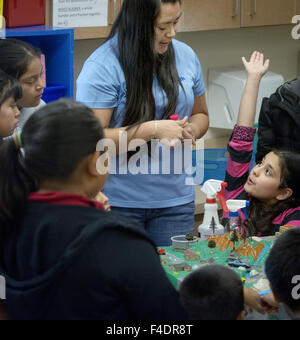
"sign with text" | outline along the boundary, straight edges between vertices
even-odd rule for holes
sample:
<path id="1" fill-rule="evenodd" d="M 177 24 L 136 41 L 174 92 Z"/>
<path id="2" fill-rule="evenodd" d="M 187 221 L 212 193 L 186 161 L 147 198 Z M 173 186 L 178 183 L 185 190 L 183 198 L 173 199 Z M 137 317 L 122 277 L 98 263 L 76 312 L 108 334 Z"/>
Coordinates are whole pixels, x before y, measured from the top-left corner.
<path id="1" fill-rule="evenodd" d="M 66 28 L 83 27 L 108 26 L 108 0 L 53 0 L 52 21 L 53 26 Z"/>

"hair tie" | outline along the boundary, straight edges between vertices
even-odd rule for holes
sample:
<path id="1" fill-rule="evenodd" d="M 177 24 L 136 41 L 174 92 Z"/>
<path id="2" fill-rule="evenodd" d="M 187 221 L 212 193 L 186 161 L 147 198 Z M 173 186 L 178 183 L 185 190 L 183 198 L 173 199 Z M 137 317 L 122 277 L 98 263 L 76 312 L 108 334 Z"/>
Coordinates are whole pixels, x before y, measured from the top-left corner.
<path id="1" fill-rule="evenodd" d="M 14 137 L 15 143 L 17 148 L 20 149 L 23 147 L 22 143 L 21 132 L 19 132 L 15 134 L 15 139 Z"/>

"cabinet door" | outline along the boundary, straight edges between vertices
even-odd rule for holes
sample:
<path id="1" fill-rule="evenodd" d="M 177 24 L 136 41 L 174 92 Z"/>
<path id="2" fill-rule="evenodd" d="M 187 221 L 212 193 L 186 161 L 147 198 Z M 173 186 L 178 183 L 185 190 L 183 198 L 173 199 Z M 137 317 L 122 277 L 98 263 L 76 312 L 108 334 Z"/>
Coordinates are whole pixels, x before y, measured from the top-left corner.
<path id="1" fill-rule="evenodd" d="M 240 0 L 183 0 L 183 16 L 180 25 L 179 31 L 183 32 L 190 31 L 210 30 L 232 28 L 240 28 Z"/>
<path id="2" fill-rule="evenodd" d="M 296 13 L 294 14 L 299 15 L 300 15 L 300 0 L 296 0 Z"/>
<path id="3" fill-rule="evenodd" d="M 293 16 L 296 14 L 296 0 L 242 0 L 242 18 L 241 25 L 242 27 L 257 26 L 275 25 L 286 24 L 290 24 Z"/>

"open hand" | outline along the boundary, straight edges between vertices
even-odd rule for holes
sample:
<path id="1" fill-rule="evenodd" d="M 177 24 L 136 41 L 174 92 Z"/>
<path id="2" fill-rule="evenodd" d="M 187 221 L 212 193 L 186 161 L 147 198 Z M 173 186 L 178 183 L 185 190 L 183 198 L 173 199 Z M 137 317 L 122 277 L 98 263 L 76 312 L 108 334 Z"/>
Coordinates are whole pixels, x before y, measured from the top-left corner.
<path id="1" fill-rule="evenodd" d="M 248 63 L 245 57 L 242 58 L 245 68 L 248 73 L 248 75 L 256 75 L 261 77 L 265 76 L 264 75 L 268 70 L 270 64 L 270 60 L 268 58 L 265 62 L 264 59 L 264 54 L 263 54 L 259 52 L 255 51 L 252 55 L 249 62 Z"/>

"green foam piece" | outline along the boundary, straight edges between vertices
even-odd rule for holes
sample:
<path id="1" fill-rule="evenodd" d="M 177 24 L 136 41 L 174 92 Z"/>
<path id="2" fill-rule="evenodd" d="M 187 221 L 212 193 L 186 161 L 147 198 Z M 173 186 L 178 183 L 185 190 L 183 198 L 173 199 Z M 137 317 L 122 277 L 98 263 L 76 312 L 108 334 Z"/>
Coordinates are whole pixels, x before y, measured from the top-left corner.
<path id="1" fill-rule="evenodd" d="M 170 254 L 187 263 L 192 266 L 196 265 L 200 265 L 200 262 L 213 258 L 218 265 L 228 266 L 228 260 L 227 258 L 231 251 L 231 248 L 229 247 L 224 251 L 219 250 L 220 247 L 213 249 L 208 248 L 207 241 L 201 241 L 191 245 L 189 249 L 194 252 L 200 255 L 200 260 L 194 261 L 186 261 L 184 256 L 184 252 L 179 250 L 174 250 L 172 246 L 164 247 L 166 251 L 166 255 Z M 246 261 L 252 266 L 256 266 L 252 269 L 254 269 L 259 273 L 261 278 L 264 271 L 264 264 L 268 256 L 271 247 L 273 243 L 273 240 L 262 240 L 261 243 L 263 243 L 265 247 L 258 258 L 256 262 L 252 256 L 244 257 L 246 256 L 239 255 L 241 261 Z M 188 275 L 189 275 L 189 272 L 179 272 L 175 273 L 169 270 L 169 266 L 163 266 L 166 273 L 173 286 L 178 289 L 179 284 L 178 280 L 180 281 Z M 240 277 L 246 279 L 250 277 L 250 274 L 245 271 L 240 270 L 236 268 L 231 267 Z M 245 287 L 253 288 L 253 285 L 256 283 L 254 278 L 249 284 L 245 283 Z M 243 243 L 244 242 L 236 242 L 236 248 Z M 251 244 L 255 245 L 257 241 L 252 241 Z"/>

